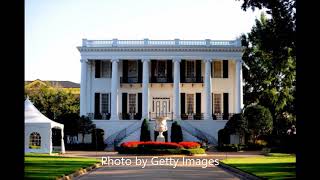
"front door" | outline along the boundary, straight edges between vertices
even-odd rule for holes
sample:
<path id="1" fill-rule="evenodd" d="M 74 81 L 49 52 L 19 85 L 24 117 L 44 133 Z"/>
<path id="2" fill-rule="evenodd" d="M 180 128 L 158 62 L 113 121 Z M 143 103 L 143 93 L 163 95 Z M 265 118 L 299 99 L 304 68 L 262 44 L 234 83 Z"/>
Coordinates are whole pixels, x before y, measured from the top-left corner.
<path id="1" fill-rule="evenodd" d="M 169 118 L 171 117 L 170 102 L 170 98 L 160 97 L 156 98 L 153 98 L 153 114 L 152 118 L 155 118 L 159 116 L 168 116 Z"/>

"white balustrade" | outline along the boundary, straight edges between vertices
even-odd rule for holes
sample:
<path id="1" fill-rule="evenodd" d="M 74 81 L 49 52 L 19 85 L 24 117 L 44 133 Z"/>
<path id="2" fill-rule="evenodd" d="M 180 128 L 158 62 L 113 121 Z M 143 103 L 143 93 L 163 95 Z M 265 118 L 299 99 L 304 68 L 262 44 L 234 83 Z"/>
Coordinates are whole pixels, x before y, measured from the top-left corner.
<path id="1" fill-rule="evenodd" d="M 178 39 L 172 40 L 151 40 L 147 39 L 141 40 L 120 40 L 116 39 L 110 40 L 91 40 L 83 39 L 83 46 L 86 47 L 124 47 L 145 46 L 226 46 L 237 47 L 241 47 L 240 39 L 232 40 L 212 40 L 208 39 L 204 40 L 182 40 Z"/>

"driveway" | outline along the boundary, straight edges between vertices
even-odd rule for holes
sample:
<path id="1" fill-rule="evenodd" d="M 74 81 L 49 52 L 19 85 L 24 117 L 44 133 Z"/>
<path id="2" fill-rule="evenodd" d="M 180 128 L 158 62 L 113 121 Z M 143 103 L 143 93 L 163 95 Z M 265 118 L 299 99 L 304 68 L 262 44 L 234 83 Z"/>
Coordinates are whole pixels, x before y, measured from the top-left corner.
<path id="1" fill-rule="evenodd" d="M 75 178 L 77 180 L 93 180 L 116 179 L 153 179 L 158 180 L 183 179 L 183 180 L 190 179 L 210 179 L 233 180 L 238 180 L 240 178 L 231 173 L 226 171 L 218 166 L 215 166 L 212 162 L 217 159 L 221 160 L 226 158 L 237 157 L 260 156 L 260 152 L 227 152 L 229 153 L 221 152 L 210 152 L 205 156 L 181 156 L 177 155 L 167 156 L 143 156 L 121 155 L 114 152 L 107 152 L 103 151 L 99 152 L 77 151 L 70 151 L 63 155 L 65 156 L 90 157 L 95 157 L 101 160 L 103 156 L 106 164 L 101 167 Z M 212 160 L 210 165 L 208 160 Z"/>

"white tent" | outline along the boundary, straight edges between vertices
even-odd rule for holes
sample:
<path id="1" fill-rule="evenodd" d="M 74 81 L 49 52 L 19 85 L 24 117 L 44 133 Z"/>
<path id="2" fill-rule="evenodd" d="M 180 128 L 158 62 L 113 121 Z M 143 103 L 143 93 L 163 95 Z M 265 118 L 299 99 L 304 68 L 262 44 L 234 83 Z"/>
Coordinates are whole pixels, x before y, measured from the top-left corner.
<path id="1" fill-rule="evenodd" d="M 64 125 L 51 120 L 45 116 L 33 105 L 31 101 L 30 101 L 28 97 L 25 101 L 25 152 L 48 153 L 52 153 L 53 151 L 52 140 L 52 128 L 56 128 L 61 129 L 61 147 L 60 151 L 61 153 L 65 153 L 65 148 L 63 138 L 64 134 L 63 136 Z"/>

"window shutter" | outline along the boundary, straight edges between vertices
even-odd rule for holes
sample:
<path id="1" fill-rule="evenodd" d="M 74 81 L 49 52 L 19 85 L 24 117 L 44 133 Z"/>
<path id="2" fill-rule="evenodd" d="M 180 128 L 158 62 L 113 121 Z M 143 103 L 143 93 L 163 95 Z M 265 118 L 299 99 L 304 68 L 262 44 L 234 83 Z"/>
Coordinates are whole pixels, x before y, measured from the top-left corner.
<path id="1" fill-rule="evenodd" d="M 122 93 L 122 114 L 127 113 L 127 93 Z"/>
<path id="2" fill-rule="evenodd" d="M 213 62 L 214 61 L 210 62 L 211 72 L 211 78 L 213 78 Z"/>
<path id="3" fill-rule="evenodd" d="M 214 96 L 212 92 L 211 94 L 211 99 L 212 97 L 211 101 L 212 113 L 213 115 L 214 113 Z"/>
<path id="4" fill-rule="evenodd" d="M 196 60 L 196 82 L 199 83 L 201 82 L 201 60 Z"/>
<path id="5" fill-rule="evenodd" d="M 180 67 L 180 79 L 181 83 L 184 83 L 185 81 L 185 67 L 186 69 L 185 64 L 185 60 L 181 60 Z"/>
<path id="6" fill-rule="evenodd" d="M 185 114 L 185 93 L 181 93 L 181 115 L 184 114 Z"/>
<path id="7" fill-rule="evenodd" d="M 228 78 L 228 60 L 223 60 L 223 78 Z"/>
<path id="8" fill-rule="evenodd" d="M 100 112 L 100 93 L 95 93 L 95 107 L 94 111 L 95 115 L 99 114 Z"/>
<path id="9" fill-rule="evenodd" d="M 229 115 L 229 93 L 223 93 L 223 111 L 224 117 L 223 119 L 227 120 Z"/>
<path id="10" fill-rule="evenodd" d="M 138 114 L 141 115 L 142 115 L 142 93 L 138 93 Z"/>
<path id="11" fill-rule="evenodd" d="M 196 114 L 201 114 L 201 93 L 196 93 Z"/>
<path id="12" fill-rule="evenodd" d="M 109 113 L 111 113 L 111 101 L 112 103 L 111 98 L 111 93 L 109 93 Z"/>
<path id="13" fill-rule="evenodd" d="M 154 77 L 155 73 L 156 65 L 156 61 L 155 60 L 151 60 L 151 82 L 155 82 L 155 75 Z"/>
<path id="14" fill-rule="evenodd" d="M 142 61 L 140 60 L 138 60 L 138 83 L 142 83 L 142 76 L 143 72 Z"/>
<path id="15" fill-rule="evenodd" d="M 167 60 L 167 82 L 172 82 L 172 60 Z"/>
<path id="16" fill-rule="evenodd" d="M 101 60 L 96 60 L 95 63 L 95 78 L 100 78 L 101 63 Z"/>
<path id="17" fill-rule="evenodd" d="M 123 72 L 122 81 L 123 83 L 127 83 L 128 81 L 128 60 L 123 60 Z"/>

